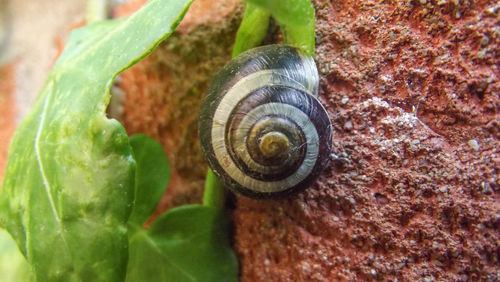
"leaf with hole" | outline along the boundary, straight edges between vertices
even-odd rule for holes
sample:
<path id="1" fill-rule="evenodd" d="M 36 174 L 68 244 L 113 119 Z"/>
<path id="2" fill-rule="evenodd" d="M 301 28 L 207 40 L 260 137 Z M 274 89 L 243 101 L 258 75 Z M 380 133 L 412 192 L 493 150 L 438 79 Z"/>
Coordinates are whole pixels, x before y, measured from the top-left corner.
<path id="1" fill-rule="evenodd" d="M 173 31 L 190 5 L 191 0 L 151 0 L 136 13 L 126 18 L 98 23 L 73 31 L 65 50 L 54 66 L 30 113 L 20 125 L 12 140 L 0 200 L 0 222 L 12 235 L 34 270 L 38 281 L 123 281 L 127 264 L 128 250 L 127 223 L 134 197 L 135 162 L 129 140 L 122 126 L 115 120 L 106 118 L 105 110 L 110 99 L 109 89 L 116 75 L 147 55 L 166 37 Z"/>

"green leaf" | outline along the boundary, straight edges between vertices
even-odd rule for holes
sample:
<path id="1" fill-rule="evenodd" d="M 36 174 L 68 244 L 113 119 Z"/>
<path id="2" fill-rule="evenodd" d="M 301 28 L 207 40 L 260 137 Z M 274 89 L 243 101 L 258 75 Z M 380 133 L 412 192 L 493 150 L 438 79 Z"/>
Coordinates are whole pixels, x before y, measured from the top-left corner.
<path id="1" fill-rule="evenodd" d="M 140 226 L 149 218 L 156 208 L 167 186 L 170 176 L 170 169 L 168 161 L 162 146 L 153 139 L 145 135 L 139 134 L 130 137 L 130 143 L 133 150 L 136 163 L 135 200 L 133 209 L 128 223 Z"/>
<path id="2" fill-rule="evenodd" d="M 284 43 L 301 49 L 306 53 L 312 56 L 314 55 L 315 39 L 315 35 L 314 31 L 315 27 L 315 12 L 310 0 L 246 0 L 247 2 L 267 11 L 279 22 L 284 36 Z"/>
<path id="3" fill-rule="evenodd" d="M 12 140 L 7 167 L 0 197 L 0 224 L 6 227 L 33 268 L 38 281 L 123 281 L 127 263 L 128 250 L 127 222 L 132 207 L 134 191 L 135 163 L 127 136 L 123 128 L 117 121 L 106 118 L 105 110 L 109 101 L 109 88 L 115 76 L 145 56 L 175 29 L 192 0 L 151 0 L 139 11 L 128 18 L 95 24 L 74 31 L 66 48 L 54 67 L 29 114 L 19 127 Z"/>
<path id="4" fill-rule="evenodd" d="M 232 55 L 233 58 L 245 51 L 255 47 L 259 45 L 266 36 L 269 24 L 270 12 L 264 9 L 257 7 L 251 3 L 247 3 L 245 13 L 242 21 L 238 29 Z"/>
<path id="5" fill-rule="evenodd" d="M 17 282 L 21 281 L 26 282 L 31 281 L 35 281 L 31 268 L 19 250 L 14 241 L 6 230 L 0 228 L 0 276 L 2 282 Z"/>
<path id="6" fill-rule="evenodd" d="M 238 281 L 238 267 L 235 255 L 231 248 L 228 237 L 228 230 L 229 220 L 221 210 L 199 205 L 191 205 L 173 209 L 158 218 L 149 230 L 142 230 L 135 233 L 130 240 L 130 255 L 127 276 L 127 281 L 133 282 L 138 281 L 173 281 L 177 282 L 186 281 Z"/>

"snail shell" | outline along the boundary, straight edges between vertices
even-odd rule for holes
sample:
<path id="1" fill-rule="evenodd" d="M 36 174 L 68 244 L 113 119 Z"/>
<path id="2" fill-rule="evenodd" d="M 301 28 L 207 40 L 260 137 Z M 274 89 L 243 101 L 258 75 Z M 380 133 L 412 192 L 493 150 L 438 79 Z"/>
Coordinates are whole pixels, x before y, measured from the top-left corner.
<path id="1" fill-rule="evenodd" d="M 293 47 L 281 45 L 270 45 L 249 50 L 233 59 L 215 78 L 203 102 L 199 122 L 199 135 L 203 153 L 211 169 L 227 187 L 234 191 L 253 198 L 272 197 L 292 193 L 308 186 L 313 182 L 328 163 L 331 147 L 332 127 L 326 111 L 317 98 L 319 80 L 316 66 L 313 59 L 301 53 Z"/>

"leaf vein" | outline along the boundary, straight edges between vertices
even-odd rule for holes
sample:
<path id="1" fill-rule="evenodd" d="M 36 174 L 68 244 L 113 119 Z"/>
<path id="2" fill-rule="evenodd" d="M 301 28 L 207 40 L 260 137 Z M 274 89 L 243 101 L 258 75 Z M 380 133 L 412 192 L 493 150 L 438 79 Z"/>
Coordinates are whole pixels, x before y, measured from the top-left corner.
<path id="1" fill-rule="evenodd" d="M 34 140 L 35 154 L 40 173 L 42 178 L 44 189 L 46 193 L 53 213 L 58 226 L 59 230 L 60 237 L 64 243 L 67 250 L 69 247 L 64 234 L 64 230 L 62 225 L 62 221 L 58 214 L 52 194 L 50 193 L 51 187 L 50 183 L 47 177 L 41 155 L 40 145 L 41 135 L 44 129 L 45 121 L 48 105 L 53 95 L 53 91 L 49 90 L 45 98 L 43 108 L 40 116 L 40 120 L 36 135 Z M 47 88 L 51 89 L 52 84 Z M 51 80 L 51 84 L 54 83 Z"/>
<path id="2" fill-rule="evenodd" d="M 170 260 L 167 255 L 165 255 L 161 249 L 152 238 L 150 238 L 146 233 L 144 236 L 149 244 L 161 255 L 164 257 L 167 262 L 177 269 L 186 276 L 189 280 L 194 281 L 196 281 L 195 277 L 194 277 L 187 272 L 181 267 L 177 265 Z"/>
<path id="3" fill-rule="evenodd" d="M 57 222 L 61 225 L 61 220 L 57 212 L 53 198 L 50 192 L 50 184 L 46 175 L 43 163 L 41 158 L 40 147 L 40 140 L 42 131 L 44 130 L 45 118 L 49 102 L 52 97 L 52 91 L 49 91 L 45 100 L 44 103 L 40 119 L 39 126 L 38 126 L 34 144 L 35 146 L 35 154 L 37 162 L 42 179 L 44 188 L 49 200 L 51 207 L 52 211 Z"/>

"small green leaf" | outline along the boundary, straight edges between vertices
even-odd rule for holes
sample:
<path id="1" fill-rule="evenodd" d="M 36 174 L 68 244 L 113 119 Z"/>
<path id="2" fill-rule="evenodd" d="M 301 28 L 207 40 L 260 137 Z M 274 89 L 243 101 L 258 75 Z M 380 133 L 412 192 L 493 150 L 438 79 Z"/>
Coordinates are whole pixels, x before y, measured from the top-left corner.
<path id="1" fill-rule="evenodd" d="M 132 282 L 146 280 L 150 282 L 159 281 L 173 281 L 177 282 L 184 281 L 238 281 L 238 264 L 234 253 L 231 248 L 228 237 L 229 231 L 229 220 L 221 210 L 199 205 L 191 205 L 173 209 L 158 218 L 149 230 L 142 230 L 135 233 L 130 239 L 130 254 L 126 281 Z"/>
<path id="2" fill-rule="evenodd" d="M 17 282 L 22 281 L 24 282 L 35 281 L 33 273 L 30 266 L 27 262 L 24 257 L 19 250 L 14 241 L 6 230 L 0 228 L 0 277 L 2 282 Z"/>
<path id="3" fill-rule="evenodd" d="M 314 55 L 315 39 L 315 11 L 310 0 L 246 0 L 247 2 L 267 11 L 280 23 L 284 38 L 284 43 L 301 49 L 306 53 L 312 56 Z"/>
<path id="4" fill-rule="evenodd" d="M 251 3 L 247 3 L 247 4 L 244 16 L 238 30 L 232 55 L 233 58 L 243 52 L 247 50 L 255 47 L 259 45 L 266 36 L 269 24 L 270 13 L 267 10 L 257 7 Z"/>
<path id="5" fill-rule="evenodd" d="M 134 193 L 135 163 L 126 132 L 119 123 L 106 117 L 105 110 L 110 99 L 109 89 L 115 76 L 148 54 L 175 29 L 192 1 L 188 0 L 151 0 L 136 13 L 124 19 L 102 22 L 74 31 L 66 48 L 54 67 L 29 114 L 19 127 L 12 140 L 8 162 L 0 196 L 0 224 L 6 227 L 33 268 L 38 281 L 123 281 L 126 270 L 128 253 L 127 222 L 131 211 Z"/>
<path id="6" fill-rule="evenodd" d="M 128 223 L 141 226 L 152 215 L 166 188 L 170 177 L 170 169 L 168 161 L 162 146 L 153 139 L 145 135 L 139 134 L 130 137 L 130 143 L 133 150 L 136 163 L 135 200 L 133 209 Z"/>

